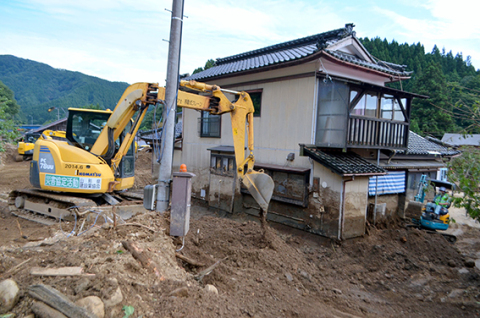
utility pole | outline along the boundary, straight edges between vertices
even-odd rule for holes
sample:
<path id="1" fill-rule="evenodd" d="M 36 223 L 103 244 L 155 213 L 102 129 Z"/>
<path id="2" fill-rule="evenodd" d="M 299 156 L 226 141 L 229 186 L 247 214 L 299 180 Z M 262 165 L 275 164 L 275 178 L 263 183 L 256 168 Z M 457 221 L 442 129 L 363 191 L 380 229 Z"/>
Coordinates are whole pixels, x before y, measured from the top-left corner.
<path id="1" fill-rule="evenodd" d="M 172 168 L 174 145 L 174 131 L 175 125 L 177 96 L 179 77 L 180 49 L 181 45 L 182 26 L 183 20 L 183 10 L 184 0 L 173 0 L 168 59 L 165 98 L 165 106 L 163 112 L 164 122 L 162 136 L 162 144 L 158 182 L 158 189 L 156 201 L 156 211 L 162 213 L 167 210 L 169 203 L 170 184 L 172 177 Z"/>

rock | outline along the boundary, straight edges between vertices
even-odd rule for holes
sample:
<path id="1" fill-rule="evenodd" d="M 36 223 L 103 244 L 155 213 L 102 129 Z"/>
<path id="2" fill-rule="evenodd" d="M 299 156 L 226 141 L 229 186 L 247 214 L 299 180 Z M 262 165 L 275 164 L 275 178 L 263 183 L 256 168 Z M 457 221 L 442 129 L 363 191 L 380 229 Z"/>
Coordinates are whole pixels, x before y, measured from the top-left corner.
<path id="1" fill-rule="evenodd" d="M 11 279 L 7 279 L 0 282 L 0 314 L 6 313 L 15 306 L 18 301 L 19 297 L 19 288 L 15 281 Z"/>
<path id="2" fill-rule="evenodd" d="M 287 273 L 286 271 L 285 276 L 287 279 L 287 280 L 291 282 L 292 280 L 293 282 L 293 277 L 288 271 Z"/>
<path id="3" fill-rule="evenodd" d="M 471 268 L 475 267 L 475 260 L 469 258 L 467 259 L 466 259 L 464 264 L 465 264 L 466 267 Z"/>
<path id="4" fill-rule="evenodd" d="M 469 273 L 468 269 L 464 268 L 462 268 L 458 270 L 459 274 L 469 274 Z"/>
<path id="5" fill-rule="evenodd" d="M 298 271 L 300 275 L 307 279 L 307 280 L 311 281 L 311 275 L 307 272 L 303 270 L 301 270 L 299 269 Z"/>
<path id="6" fill-rule="evenodd" d="M 207 284 L 204 289 L 206 291 L 210 293 L 214 293 L 214 294 L 218 295 L 218 291 L 216 287 L 210 284 Z"/>
<path id="7" fill-rule="evenodd" d="M 84 278 L 80 279 L 74 289 L 74 291 L 76 295 L 80 294 L 87 289 L 90 283 L 90 280 L 87 278 Z"/>
<path id="8" fill-rule="evenodd" d="M 101 299 L 99 297 L 95 296 L 88 296 L 77 301 L 76 304 L 77 305 L 89 311 L 95 315 L 99 318 L 104 318 L 105 316 L 105 306 Z"/>
<path id="9" fill-rule="evenodd" d="M 123 295 L 121 291 L 120 287 L 118 287 L 113 294 L 109 299 L 104 299 L 104 306 L 107 308 L 116 306 L 116 305 L 121 303 L 123 300 Z"/>
<path id="10" fill-rule="evenodd" d="M 449 260 L 448 262 L 448 266 L 453 267 L 451 268 L 456 267 L 456 263 L 452 260 Z"/>
<path id="11" fill-rule="evenodd" d="M 334 289 L 336 288 L 332 289 L 333 292 L 337 294 L 342 294 L 342 291 L 338 289 Z"/>
<path id="12" fill-rule="evenodd" d="M 447 296 L 449 298 L 455 298 L 460 297 L 464 294 L 464 290 L 460 289 L 455 289 L 451 291 Z"/>
<path id="13" fill-rule="evenodd" d="M 181 287 L 176 289 L 171 292 L 170 292 L 169 296 L 182 297 L 188 297 L 188 288 L 186 287 Z"/>

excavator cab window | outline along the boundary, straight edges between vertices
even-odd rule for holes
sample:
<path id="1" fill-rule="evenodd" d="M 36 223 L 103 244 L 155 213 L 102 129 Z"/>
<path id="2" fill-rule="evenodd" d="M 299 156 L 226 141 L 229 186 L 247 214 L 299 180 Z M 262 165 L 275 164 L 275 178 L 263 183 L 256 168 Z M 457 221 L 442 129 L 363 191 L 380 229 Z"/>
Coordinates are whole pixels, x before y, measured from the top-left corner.
<path id="1" fill-rule="evenodd" d="M 97 111 L 93 112 L 90 110 L 86 111 L 76 110 L 69 110 L 69 116 L 67 126 L 67 139 L 75 145 L 80 147 L 88 151 L 90 151 L 93 145 L 97 139 L 111 114 L 110 112 L 105 112 Z"/>
<path id="2" fill-rule="evenodd" d="M 36 141 L 40 136 L 40 134 L 26 134 L 25 138 L 25 142 L 30 143 L 35 143 Z"/>
<path id="3" fill-rule="evenodd" d="M 76 146 L 84 149 L 90 151 L 96 141 L 111 115 L 111 111 L 106 111 L 86 109 L 74 109 L 70 108 L 67 126 L 66 136 L 68 140 Z M 135 161 L 134 150 L 134 144 L 133 142 L 127 153 L 123 158 L 119 166 L 119 177 L 124 178 L 134 176 L 134 165 Z M 117 152 L 126 134 L 131 128 L 131 121 L 125 128 L 121 135 L 115 142 L 115 153 Z"/>

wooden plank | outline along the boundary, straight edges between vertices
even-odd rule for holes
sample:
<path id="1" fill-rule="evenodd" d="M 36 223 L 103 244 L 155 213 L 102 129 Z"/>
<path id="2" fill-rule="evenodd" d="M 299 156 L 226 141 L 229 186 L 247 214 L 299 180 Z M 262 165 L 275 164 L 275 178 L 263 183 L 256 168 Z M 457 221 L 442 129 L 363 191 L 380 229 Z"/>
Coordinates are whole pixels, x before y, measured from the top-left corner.
<path id="1" fill-rule="evenodd" d="M 68 318 L 60 312 L 56 310 L 42 302 L 35 301 L 32 305 L 31 309 L 35 315 L 35 317 L 42 318 Z"/>
<path id="2" fill-rule="evenodd" d="M 50 268 L 34 267 L 30 269 L 30 274 L 36 276 L 95 276 L 95 274 L 85 274 L 82 267 L 68 267 Z"/>
<path id="3" fill-rule="evenodd" d="M 71 301 L 63 294 L 58 291 L 52 287 L 47 285 L 40 284 L 38 285 L 31 285 L 28 289 L 28 294 L 33 298 L 41 301 L 53 308 L 59 311 L 63 314 L 69 318 L 98 318 L 94 314 L 89 312 L 85 309 L 76 305 Z"/>

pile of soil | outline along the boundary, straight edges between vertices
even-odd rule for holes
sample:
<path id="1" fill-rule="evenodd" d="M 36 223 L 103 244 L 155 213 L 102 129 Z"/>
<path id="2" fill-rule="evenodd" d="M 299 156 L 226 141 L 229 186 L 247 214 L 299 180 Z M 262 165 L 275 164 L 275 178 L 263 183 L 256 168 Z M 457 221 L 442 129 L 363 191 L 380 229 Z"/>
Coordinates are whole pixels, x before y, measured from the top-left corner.
<path id="1" fill-rule="evenodd" d="M 405 227 L 403 221 L 387 224 L 379 228 L 371 227 L 365 237 L 339 242 L 273 224 L 269 225 L 266 241 L 260 222 L 242 215 L 226 218 L 218 216 L 201 202 L 194 200 L 191 210 L 190 230 L 184 241 L 169 235 L 169 213 L 159 214 L 147 211 L 115 226 L 98 221 L 93 228 L 93 220 L 87 221 L 81 235 L 70 235 L 73 229 L 78 234 L 78 224 L 57 224 L 49 227 L 14 217 L 9 213 L 5 202 L 0 203 L 2 214 L 0 233 L 0 279 L 13 278 L 22 290 L 19 303 L 11 310 L 20 317 L 30 313 L 32 300 L 27 291 L 30 285 L 44 284 L 54 287 L 73 301 L 89 296 L 99 296 L 106 304 L 117 290 L 121 291 L 122 301 L 105 309 L 106 317 L 123 317 L 122 306 L 134 306 L 135 312 L 131 317 L 400 317 L 471 317 L 480 315 L 480 278 L 478 269 L 465 266 L 466 259 L 473 251 L 466 252 L 449 243 L 440 235 Z M 29 275 L 32 267 L 56 268 L 66 266 L 80 266 L 95 277 L 45 277 Z M 154 264 L 157 272 L 141 264 L 125 247 L 124 242 L 136 244 Z M 13 161 L 0 168 L 0 175 L 25 163 Z M 28 187 L 28 180 L 18 174 L 15 186 Z M 0 191 L 12 187 L 13 183 L 2 178 L 0 182 Z M 151 165 L 136 165 L 147 177 Z M 478 229 L 468 229 L 468 238 L 479 237 Z M 147 152 L 141 160 L 149 160 Z M 28 164 L 23 173 L 28 174 Z"/>

